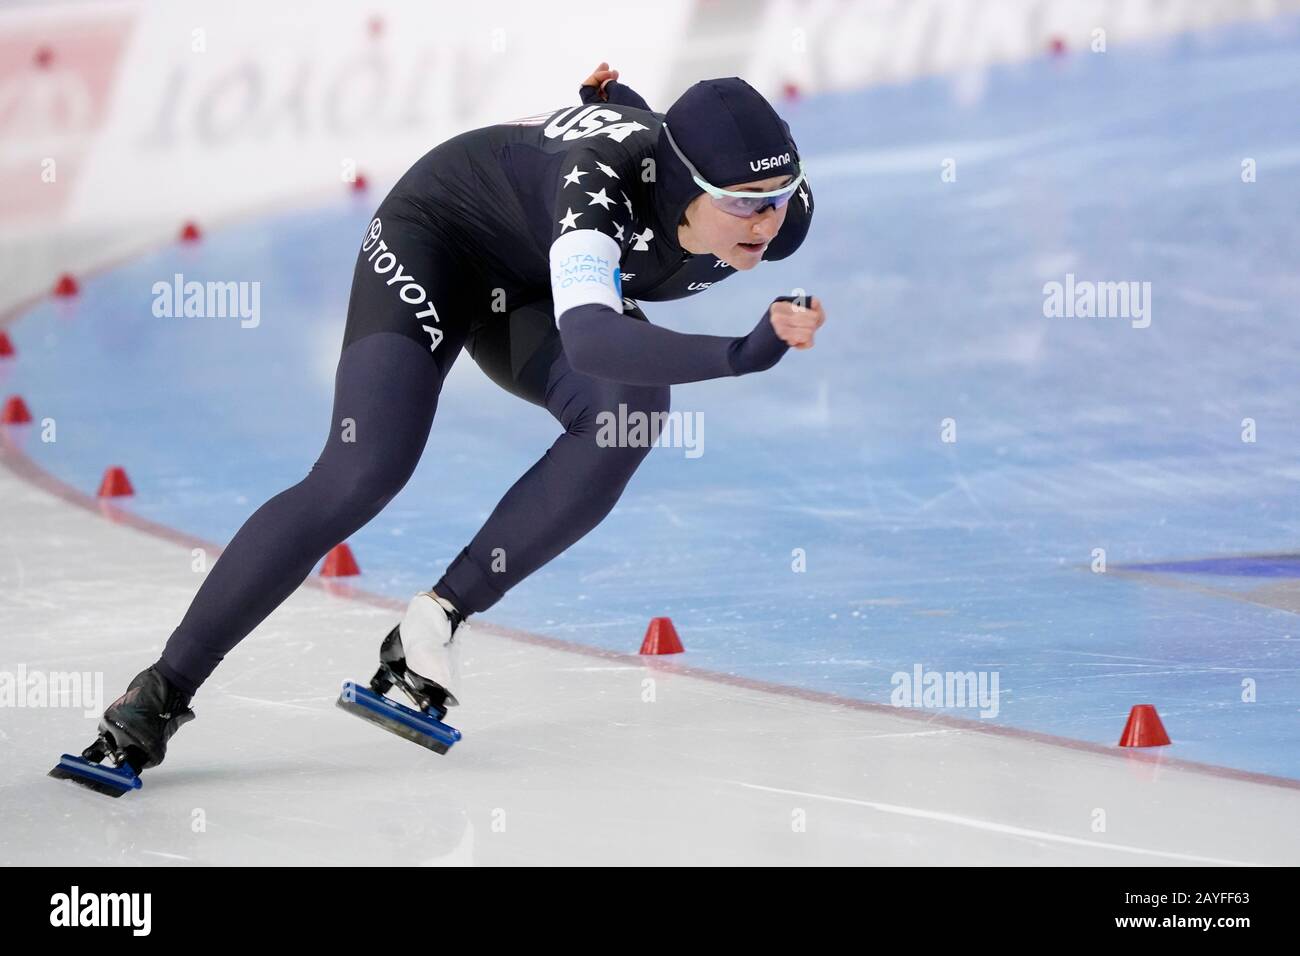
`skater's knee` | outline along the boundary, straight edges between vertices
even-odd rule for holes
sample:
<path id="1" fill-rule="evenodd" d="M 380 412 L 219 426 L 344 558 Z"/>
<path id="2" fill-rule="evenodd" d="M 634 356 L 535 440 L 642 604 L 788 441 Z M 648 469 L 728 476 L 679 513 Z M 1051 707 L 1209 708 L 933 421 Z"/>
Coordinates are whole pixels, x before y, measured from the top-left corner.
<path id="1" fill-rule="evenodd" d="M 607 506 L 612 506 L 633 474 L 665 433 L 672 429 L 669 421 L 670 391 L 667 386 L 627 386 L 618 392 L 615 403 L 605 405 L 596 417 L 598 427 L 590 437 L 591 444 L 589 470 L 591 494 L 598 496 L 605 495 Z"/>
<path id="2" fill-rule="evenodd" d="M 661 422 L 670 410 L 671 391 L 669 386 L 651 386 L 627 384 L 593 379 L 591 388 L 584 390 L 568 407 L 562 423 L 571 434 L 598 434 L 601 430 L 618 429 L 619 422 L 636 421 Z"/>
<path id="3" fill-rule="evenodd" d="M 637 386 L 625 385 L 615 394 L 615 402 L 606 407 L 604 420 L 603 445 L 619 448 L 623 469 L 630 473 L 650 451 L 658 437 L 668 426 L 670 406 L 670 388 L 666 386 Z"/>
<path id="4" fill-rule="evenodd" d="M 324 494 L 336 509 L 350 513 L 366 512 L 375 515 L 403 488 L 414 470 L 401 460 L 375 457 L 351 462 L 341 467 L 337 464 L 332 468 L 318 469 L 314 475 Z"/>
<path id="5" fill-rule="evenodd" d="M 627 403 L 629 409 L 634 407 L 645 414 L 650 415 L 661 414 L 665 415 L 670 411 L 671 403 L 671 388 L 665 384 L 658 386 L 628 386 Z"/>

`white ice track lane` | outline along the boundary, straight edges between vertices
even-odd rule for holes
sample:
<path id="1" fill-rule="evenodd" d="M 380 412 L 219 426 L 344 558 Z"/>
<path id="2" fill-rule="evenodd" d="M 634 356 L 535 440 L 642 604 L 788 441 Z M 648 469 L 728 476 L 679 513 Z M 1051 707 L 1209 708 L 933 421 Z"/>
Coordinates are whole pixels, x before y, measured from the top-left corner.
<path id="1" fill-rule="evenodd" d="M 477 624 L 468 634 L 466 705 L 452 713 L 466 737 L 447 757 L 436 756 L 354 718 L 333 706 L 341 680 L 370 676 L 379 640 L 395 619 L 400 602 L 304 586 L 221 666 L 194 702 L 198 718 L 176 737 L 166 765 L 146 773 L 144 790 L 113 801 L 44 775 L 63 750 L 77 752 L 92 739 L 95 721 L 77 709 L 0 709 L 0 861 L 11 864 L 988 864 L 1295 864 L 1300 862 L 1300 788 L 1245 777 L 940 721 L 928 723 L 881 708 L 681 671 L 628 657 L 586 652 Z M 94 516 L 11 451 L 0 456 L 0 591 L 0 670 L 101 671 L 109 698 L 155 656 L 198 586 L 188 543 Z M 642 701 L 647 679 L 655 681 L 655 702 Z M 1092 829 L 1099 810 L 1105 814 L 1105 832 Z"/>

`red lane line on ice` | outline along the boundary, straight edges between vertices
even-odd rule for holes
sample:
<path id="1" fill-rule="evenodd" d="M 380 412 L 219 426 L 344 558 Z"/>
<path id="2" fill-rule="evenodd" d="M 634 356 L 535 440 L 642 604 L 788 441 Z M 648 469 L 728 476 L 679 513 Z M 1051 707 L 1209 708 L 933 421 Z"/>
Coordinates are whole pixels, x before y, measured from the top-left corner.
<path id="1" fill-rule="evenodd" d="M 473 622 L 471 626 L 507 639 L 569 653 L 656 670 L 743 689 L 910 720 L 930 727 L 998 736 L 1216 777 L 1300 791 L 1300 780 L 1169 757 L 1159 754 L 1134 751 L 1034 731 L 983 723 L 942 714 L 919 713 L 909 709 L 705 669 L 665 659 L 616 652 L 485 622 Z M 200 547 L 217 556 L 223 549 L 215 544 L 135 514 L 76 489 L 41 468 L 11 440 L 8 426 L 0 429 L 0 462 L 18 477 L 65 502 L 122 525 L 188 548 Z M 312 575 L 304 584 L 335 596 L 398 612 L 405 610 L 406 602 Z"/>
<path id="2" fill-rule="evenodd" d="M 996 725 L 940 714 L 917 713 L 913 710 L 699 668 L 659 658 L 615 652 L 484 622 L 474 622 L 472 626 L 508 639 L 569 653 L 653 669 L 744 689 L 911 720 L 933 727 L 998 736 L 1227 779 L 1300 790 L 1299 780 L 1131 750 L 1027 730 Z M 68 503 L 112 521 L 187 548 L 202 548 L 217 556 L 223 550 L 220 546 L 129 512 L 116 505 L 84 493 L 47 472 L 13 442 L 9 431 L 16 426 L 0 426 L 0 462 L 18 477 Z M 401 613 L 406 602 L 312 575 L 304 584 L 333 595 Z M 172 238 L 80 271 L 82 277 L 97 275 L 175 243 Z M 50 297 L 48 293 L 31 297 L 0 312 L 0 329 L 16 321 L 27 311 Z M 223 226 L 255 218 L 257 214 L 231 217 Z"/>
<path id="3" fill-rule="evenodd" d="M 173 244 L 174 240 L 169 239 L 147 245 L 135 250 L 123 253 L 75 273 L 74 277 L 79 283 L 119 268 L 145 255 L 160 251 Z M 0 330 L 16 322 L 26 312 L 54 297 L 49 290 L 32 294 L 10 306 L 0 310 Z M 77 298 L 84 293 L 78 292 Z"/>
<path id="4" fill-rule="evenodd" d="M 230 214 L 211 216 L 202 223 L 205 233 L 210 234 L 219 229 L 248 224 L 259 219 L 321 205 L 337 198 L 338 188 L 312 188 L 276 201 L 267 201 L 257 206 Z M 93 264 L 82 267 L 63 269 L 60 274 L 71 274 L 79 283 L 112 271 L 137 260 L 177 245 L 182 223 L 178 219 L 173 230 L 146 241 L 142 240 L 138 248 L 118 253 Z M 52 282 L 49 291 L 35 293 L 0 309 L 0 330 L 16 322 L 24 313 L 52 297 Z M 74 303 L 85 295 L 84 288 L 72 299 Z M 372 182 L 372 192 L 368 196 L 379 193 Z"/>

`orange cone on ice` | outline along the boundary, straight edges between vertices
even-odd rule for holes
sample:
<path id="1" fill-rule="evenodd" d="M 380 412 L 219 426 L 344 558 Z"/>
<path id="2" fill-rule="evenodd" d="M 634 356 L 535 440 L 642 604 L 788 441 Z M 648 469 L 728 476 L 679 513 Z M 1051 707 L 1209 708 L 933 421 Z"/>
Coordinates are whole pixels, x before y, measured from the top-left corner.
<path id="1" fill-rule="evenodd" d="M 97 495 L 102 498 L 111 497 L 130 496 L 135 493 L 123 467 L 117 466 L 111 466 L 105 470 Z"/>
<path id="2" fill-rule="evenodd" d="M 326 555 L 320 576 L 329 577 L 355 576 L 360 574 L 360 570 L 350 548 L 346 543 L 341 543 L 330 550 Z"/>
<path id="3" fill-rule="evenodd" d="M 183 226 L 180 235 L 181 241 L 191 243 L 199 241 L 201 237 L 201 232 L 197 224 L 193 221 L 187 221 Z"/>
<path id="4" fill-rule="evenodd" d="M 0 330 L 0 357 L 9 357 L 15 355 L 15 350 L 11 340 L 5 331 Z"/>
<path id="5" fill-rule="evenodd" d="M 32 417 L 28 408 L 21 396 L 14 395 L 7 399 L 0 414 L 0 424 L 24 424 L 32 421 Z"/>
<path id="6" fill-rule="evenodd" d="M 71 274 L 65 273 L 59 277 L 54 288 L 54 295 L 60 297 L 71 297 L 76 296 L 79 292 L 79 286 L 77 280 Z"/>
<path id="7" fill-rule="evenodd" d="M 651 620 L 648 627 L 639 653 L 643 655 L 659 655 L 679 653 L 683 653 L 684 649 L 670 617 L 656 617 Z"/>
<path id="8" fill-rule="evenodd" d="M 1143 704 L 1133 706 L 1119 743 L 1120 747 L 1149 747 L 1170 745 L 1171 741 L 1153 705 Z"/>

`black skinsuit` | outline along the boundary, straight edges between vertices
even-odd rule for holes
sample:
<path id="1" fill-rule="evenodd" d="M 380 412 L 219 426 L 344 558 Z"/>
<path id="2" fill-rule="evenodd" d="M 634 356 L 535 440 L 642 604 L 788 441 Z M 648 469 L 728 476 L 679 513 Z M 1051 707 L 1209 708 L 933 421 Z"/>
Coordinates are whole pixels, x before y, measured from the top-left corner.
<path id="1" fill-rule="evenodd" d="M 514 585 L 585 535 L 612 509 L 649 447 L 597 446 L 596 417 L 601 411 L 668 412 L 671 383 L 759 370 L 774 364 L 785 350 L 764 317 L 751 335 L 739 338 L 679 334 L 650 325 L 633 300 L 664 301 L 699 293 L 735 271 L 712 255 L 690 256 L 677 243 L 676 222 L 690 195 L 660 195 L 646 164 L 658 158 L 660 117 L 627 87 L 611 82 L 606 103 L 584 87 L 587 104 L 461 134 L 431 150 L 406 173 L 382 203 L 365 234 L 356 266 L 329 429 L 323 452 L 304 480 L 271 499 L 249 518 L 217 561 L 161 655 L 157 668 L 186 694 L 193 694 L 229 651 L 300 585 L 326 552 L 370 521 L 405 484 L 422 455 L 443 381 L 462 348 L 503 388 L 550 411 L 564 430 L 549 450 L 511 487 L 480 531 L 433 588 L 467 616 L 490 607 Z M 813 209 L 806 181 L 763 258 L 784 258 L 803 241 Z M 599 305 L 584 294 L 594 284 Z"/>

